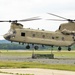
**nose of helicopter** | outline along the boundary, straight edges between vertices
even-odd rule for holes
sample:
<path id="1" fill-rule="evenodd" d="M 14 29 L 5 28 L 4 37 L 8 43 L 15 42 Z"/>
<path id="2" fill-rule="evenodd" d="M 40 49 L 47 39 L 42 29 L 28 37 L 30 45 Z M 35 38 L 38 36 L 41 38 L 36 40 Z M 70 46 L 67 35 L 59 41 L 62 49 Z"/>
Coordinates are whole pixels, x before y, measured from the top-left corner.
<path id="1" fill-rule="evenodd" d="M 10 40 L 11 36 L 12 35 L 4 34 L 3 36 L 6 40 Z"/>

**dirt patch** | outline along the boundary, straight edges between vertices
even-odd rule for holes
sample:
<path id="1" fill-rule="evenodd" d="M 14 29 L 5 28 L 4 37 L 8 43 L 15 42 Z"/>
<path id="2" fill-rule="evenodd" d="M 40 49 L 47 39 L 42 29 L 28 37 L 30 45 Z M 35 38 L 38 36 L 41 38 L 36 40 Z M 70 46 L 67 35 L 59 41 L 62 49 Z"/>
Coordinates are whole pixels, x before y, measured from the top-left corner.
<path id="1" fill-rule="evenodd" d="M 56 70 L 47 69 L 43 69 L 33 68 L 28 68 L 26 69 L 0 69 L 0 71 L 9 73 L 13 73 L 11 74 L 3 74 L 1 73 L 0 75 L 12 75 L 17 73 L 20 74 L 28 74 L 41 75 L 75 75 L 75 72 L 69 71 Z"/>

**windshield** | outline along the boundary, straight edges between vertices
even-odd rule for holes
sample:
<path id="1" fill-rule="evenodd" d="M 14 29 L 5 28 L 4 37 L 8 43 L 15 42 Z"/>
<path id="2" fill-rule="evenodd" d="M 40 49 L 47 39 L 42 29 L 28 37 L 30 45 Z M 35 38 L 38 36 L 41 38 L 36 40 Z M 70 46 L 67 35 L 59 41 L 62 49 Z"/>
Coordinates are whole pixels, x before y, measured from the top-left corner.
<path id="1" fill-rule="evenodd" d="M 14 30 L 9 30 L 8 33 L 11 34 L 16 34 L 16 31 Z"/>

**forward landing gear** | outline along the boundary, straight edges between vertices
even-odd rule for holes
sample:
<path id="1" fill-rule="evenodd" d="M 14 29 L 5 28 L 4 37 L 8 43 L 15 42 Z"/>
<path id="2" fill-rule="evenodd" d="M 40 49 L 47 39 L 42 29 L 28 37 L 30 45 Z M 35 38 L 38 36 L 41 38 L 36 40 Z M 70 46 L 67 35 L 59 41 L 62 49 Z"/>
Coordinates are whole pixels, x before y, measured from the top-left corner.
<path id="1" fill-rule="evenodd" d="M 58 50 L 61 51 L 61 47 L 59 45 Z"/>
<path id="2" fill-rule="evenodd" d="M 34 46 L 34 49 L 37 50 L 38 50 L 39 47 L 38 46 Z"/>
<path id="3" fill-rule="evenodd" d="M 32 48 L 35 48 L 33 49 L 38 50 L 40 48 L 37 46 L 32 45 Z M 26 49 L 30 49 L 30 46 L 28 45 L 27 44 Z"/>

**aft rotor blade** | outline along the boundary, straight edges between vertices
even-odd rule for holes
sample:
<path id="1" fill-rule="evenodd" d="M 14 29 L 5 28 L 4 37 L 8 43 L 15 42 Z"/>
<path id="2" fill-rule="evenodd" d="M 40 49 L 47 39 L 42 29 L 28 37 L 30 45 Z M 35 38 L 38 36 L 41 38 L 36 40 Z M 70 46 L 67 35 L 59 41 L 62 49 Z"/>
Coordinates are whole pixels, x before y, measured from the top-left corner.
<path id="1" fill-rule="evenodd" d="M 48 19 L 46 20 L 58 21 L 66 21 L 66 20 L 54 19 Z"/>
<path id="2" fill-rule="evenodd" d="M 57 15 L 50 13 L 47 14 L 52 15 L 63 19 L 68 20 L 68 19 Z"/>

